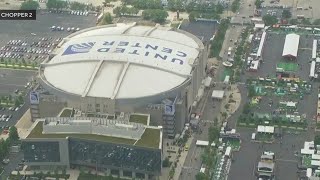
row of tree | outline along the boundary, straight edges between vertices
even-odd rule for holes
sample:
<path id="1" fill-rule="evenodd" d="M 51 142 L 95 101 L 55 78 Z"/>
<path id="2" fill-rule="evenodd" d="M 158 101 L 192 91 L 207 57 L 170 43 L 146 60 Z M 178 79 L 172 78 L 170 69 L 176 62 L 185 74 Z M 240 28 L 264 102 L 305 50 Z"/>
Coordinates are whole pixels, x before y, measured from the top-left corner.
<path id="1" fill-rule="evenodd" d="M 135 8 L 140 9 L 163 9 L 162 3 L 161 0 L 135 0 L 132 2 L 130 2 Z M 129 4 L 129 2 L 127 2 L 124 4 Z"/>
<path id="2" fill-rule="evenodd" d="M 240 0 L 234 0 L 231 5 L 231 10 L 234 14 L 235 13 L 239 10 L 240 6 Z"/>
<path id="3" fill-rule="evenodd" d="M 213 57 L 218 57 L 222 47 L 225 37 L 226 32 L 229 26 L 229 20 L 227 19 L 223 19 L 225 20 L 221 20 L 221 22 L 219 26 L 218 30 L 214 38 L 214 39 L 211 44 L 210 49 L 210 56 Z"/>
<path id="4" fill-rule="evenodd" d="M 115 8 L 114 7 L 113 12 L 114 14 L 119 17 L 120 16 L 128 15 L 131 16 L 135 16 L 139 13 L 139 9 L 135 8 L 135 7 L 119 6 Z"/>
<path id="5" fill-rule="evenodd" d="M 71 2 L 69 5 L 66 1 L 58 0 L 48 0 L 46 4 L 47 9 L 52 10 L 59 10 L 66 9 L 68 8 L 72 10 L 87 11 L 91 9 L 92 9 L 92 5 L 87 5 L 83 3 L 75 2 Z M 23 10 L 35 10 L 39 9 L 40 6 L 38 2 L 33 0 L 28 0 L 24 2 L 21 5 L 20 9 Z"/>
<path id="6" fill-rule="evenodd" d="M 150 20 L 156 23 L 161 23 L 165 22 L 165 21 L 168 16 L 168 12 L 164 10 L 160 9 L 147 9 L 149 10 L 144 10 L 142 13 L 142 15 L 143 19 L 148 20 Z"/>
<path id="7" fill-rule="evenodd" d="M 16 142 L 19 138 L 18 134 L 17 129 L 15 126 L 11 126 L 13 127 L 10 127 L 9 132 L 9 137 L 5 140 L 1 139 L 0 142 L 0 159 L 2 160 L 8 155 L 9 151 L 11 145 Z"/>

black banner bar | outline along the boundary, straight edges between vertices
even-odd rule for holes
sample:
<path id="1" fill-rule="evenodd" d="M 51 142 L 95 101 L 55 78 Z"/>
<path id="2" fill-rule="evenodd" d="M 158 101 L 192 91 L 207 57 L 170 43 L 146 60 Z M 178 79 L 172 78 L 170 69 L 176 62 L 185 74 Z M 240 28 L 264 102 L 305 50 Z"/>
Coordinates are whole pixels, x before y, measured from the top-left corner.
<path id="1" fill-rule="evenodd" d="M 36 20 L 36 10 L 0 10 L 0 20 Z"/>

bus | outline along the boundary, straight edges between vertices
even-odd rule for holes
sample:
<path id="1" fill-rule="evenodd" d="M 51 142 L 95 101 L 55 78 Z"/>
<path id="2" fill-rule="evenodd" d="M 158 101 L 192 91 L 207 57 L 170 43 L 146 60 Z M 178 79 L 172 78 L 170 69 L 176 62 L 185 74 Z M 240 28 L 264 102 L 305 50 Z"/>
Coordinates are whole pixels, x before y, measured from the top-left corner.
<path id="1" fill-rule="evenodd" d="M 197 140 L 196 142 L 196 146 L 203 147 L 207 147 L 209 145 L 209 141 L 207 141 Z M 213 148 L 215 145 L 214 141 L 211 145 Z"/>

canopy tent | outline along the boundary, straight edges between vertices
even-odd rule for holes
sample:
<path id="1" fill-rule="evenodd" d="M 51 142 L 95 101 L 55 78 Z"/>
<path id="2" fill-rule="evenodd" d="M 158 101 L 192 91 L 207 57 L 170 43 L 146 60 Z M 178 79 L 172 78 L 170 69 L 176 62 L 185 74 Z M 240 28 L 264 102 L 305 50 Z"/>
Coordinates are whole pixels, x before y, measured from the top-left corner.
<path id="1" fill-rule="evenodd" d="M 266 38 L 266 32 L 263 32 L 260 43 L 258 49 L 257 53 L 257 57 L 261 57 L 263 48 L 264 47 L 264 43 Z"/>
<path id="2" fill-rule="evenodd" d="M 286 37 L 285 42 L 282 55 L 283 57 L 296 58 L 297 56 L 299 44 L 300 36 L 296 34 L 290 34 L 286 35 Z"/>
<path id="3" fill-rule="evenodd" d="M 260 133 L 274 133 L 274 127 L 272 126 L 265 126 L 259 125 L 257 129 L 257 132 Z"/>
<path id="4" fill-rule="evenodd" d="M 316 59 L 317 53 L 317 40 L 314 40 L 313 42 L 312 55 L 312 59 Z"/>
<path id="5" fill-rule="evenodd" d="M 225 92 L 222 90 L 213 90 L 212 94 L 212 98 L 215 99 L 223 99 L 224 95 Z"/>

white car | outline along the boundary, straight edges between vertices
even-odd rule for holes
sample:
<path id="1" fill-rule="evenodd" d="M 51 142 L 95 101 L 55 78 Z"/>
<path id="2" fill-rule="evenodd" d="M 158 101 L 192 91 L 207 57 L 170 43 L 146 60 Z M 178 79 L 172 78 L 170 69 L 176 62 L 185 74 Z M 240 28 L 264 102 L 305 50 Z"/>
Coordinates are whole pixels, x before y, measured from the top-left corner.
<path id="1" fill-rule="evenodd" d="M 78 10 L 76 15 L 80 15 L 80 12 Z"/>
<path id="2" fill-rule="evenodd" d="M 8 119 L 7 117 L 5 121 L 8 122 L 10 120 L 9 116 Z"/>
<path id="3" fill-rule="evenodd" d="M 83 14 L 83 12 L 80 12 L 79 15 L 82 16 Z"/>
<path id="4" fill-rule="evenodd" d="M 68 32 L 72 29 L 68 27 L 67 30 Z"/>
<path id="5" fill-rule="evenodd" d="M 15 111 L 17 111 L 21 108 L 17 107 L 16 106 Z"/>
<path id="6" fill-rule="evenodd" d="M 74 31 L 76 29 L 73 27 L 72 26 L 71 31 Z"/>
<path id="7" fill-rule="evenodd" d="M 77 28 L 76 31 L 79 31 L 80 29 L 81 28 Z"/>
<path id="8" fill-rule="evenodd" d="M 71 11 L 72 16 L 74 13 L 74 11 Z"/>

